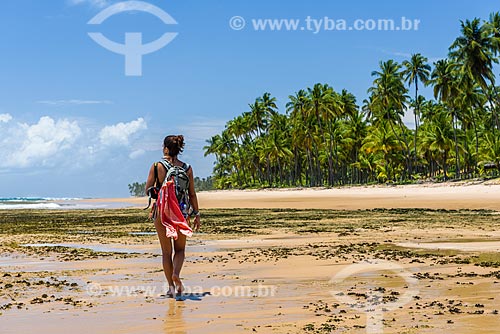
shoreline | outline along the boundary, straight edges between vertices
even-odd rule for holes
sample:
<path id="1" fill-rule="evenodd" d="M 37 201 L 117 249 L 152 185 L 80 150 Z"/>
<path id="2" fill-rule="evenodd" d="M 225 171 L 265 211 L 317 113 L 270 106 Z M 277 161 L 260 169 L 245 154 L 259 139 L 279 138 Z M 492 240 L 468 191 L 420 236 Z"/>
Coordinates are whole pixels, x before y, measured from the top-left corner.
<path id="1" fill-rule="evenodd" d="M 225 209 L 248 208 L 283 209 L 323 209 L 346 210 L 359 210 L 383 208 L 387 209 L 410 208 L 445 209 L 449 210 L 468 209 L 480 209 L 500 211 L 500 179 L 496 179 L 483 182 L 456 182 L 402 185 L 389 186 L 385 185 L 351 186 L 332 188 L 297 188 L 275 189 L 225 190 L 202 191 L 197 194 L 201 209 Z M 90 204 L 113 203 L 119 203 L 127 205 L 133 208 L 146 207 L 147 203 L 147 197 L 131 197 L 127 198 L 107 198 L 85 199 L 77 202 Z"/>

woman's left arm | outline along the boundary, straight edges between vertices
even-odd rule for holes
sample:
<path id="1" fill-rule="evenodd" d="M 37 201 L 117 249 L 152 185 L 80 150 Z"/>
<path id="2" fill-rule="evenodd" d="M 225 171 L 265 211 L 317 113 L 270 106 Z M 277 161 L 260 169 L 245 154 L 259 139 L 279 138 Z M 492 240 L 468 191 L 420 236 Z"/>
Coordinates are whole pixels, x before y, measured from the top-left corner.
<path id="1" fill-rule="evenodd" d="M 189 186 L 189 198 L 191 205 L 193 208 L 194 212 L 196 212 L 194 220 L 194 230 L 197 231 L 199 230 L 201 224 L 200 219 L 199 206 L 195 189 L 194 182 L 194 175 L 192 167 L 188 170 L 188 176 L 190 181 Z"/>

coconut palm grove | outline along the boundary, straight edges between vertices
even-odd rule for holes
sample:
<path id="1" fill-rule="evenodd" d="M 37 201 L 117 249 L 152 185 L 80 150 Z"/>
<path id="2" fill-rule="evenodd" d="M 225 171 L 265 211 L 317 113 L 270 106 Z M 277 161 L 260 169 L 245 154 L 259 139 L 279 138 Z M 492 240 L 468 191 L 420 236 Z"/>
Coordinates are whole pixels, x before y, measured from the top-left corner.
<path id="1" fill-rule="evenodd" d="M 424 54 L 416 53 L 400 64 L 392 59 L 380 61 L 380 67 L 372 72 L 373 84 L 367 89 L 368 97 L 360 103 L 353 94 L 345 90 L 335 90 L 329 83 L 318 83 L 311 87 L 301 89 L 289 96 L 285 111 L 279 111 L 274 97 L 267 92 L 250 104 L 248 111 L 227 122 L 224 130 L 206 141 L 205 155 L 215 155 L 213 178 L 214 186 L 218 188 L 317 186 L 330 186 L 374 183 L 454 180 L 497 176 L 500 168 L 500 123 L 499 119 L 500 87 L 496 86 L 494 70 L 500 51 L 500 13 L 491 13 L 488 20 L 477 18 L 461 21 L 461 33 L 449 47 L 448 57 L 430 64 Z M 402 120 L 406 112 L 414 113 L 415 129 L 408 128 Z M 424 86 L 430 86 L 433 92 L 433 99 L 427 99 L 418 92 Z"/>

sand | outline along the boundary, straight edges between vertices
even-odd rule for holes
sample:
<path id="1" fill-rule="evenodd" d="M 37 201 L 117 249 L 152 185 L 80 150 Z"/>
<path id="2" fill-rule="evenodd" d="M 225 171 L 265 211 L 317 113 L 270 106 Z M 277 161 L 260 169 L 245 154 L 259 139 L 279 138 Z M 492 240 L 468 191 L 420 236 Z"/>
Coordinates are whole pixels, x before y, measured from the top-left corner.
<path id="1" fill-rule="evenodd" d="M 60 240 L 66 247 L 81 247 L 124 252 L 123 256 L 115 256 L 63 261 L 54 256 L 20 252 L 0 255 L 0 333 L 66 333 L 70 327 L 72 333 L 177 333 L 181 334 L 230 333 L 419 333 L 497 334 L 500 323 L 500 272 L 498 268 L 465 261 L 471 258 L 495 259 L 500 249 L 500 214 L 493 212 L 479 224 L 453 219 L 453 212 L 440 222 L 440 211 L 422 211 L 412 213 L 414 220 L 397 220 L 397 215 L 367 212 L 347 227 L 341 227 L 349 218 L 348 211 L 338 211 L 339 215 L 348 214 L 342 221 L 333 220 L 341 230 L 301 232 L 297 229 L 275 228 L 253 235 L 223 235 L 197 234 L 188 242 L 187 259 L 182 274 L 187 293 L 179 300 L 164 297 L 164 278 L 160 268 L 159 247 L 154 235 L 124 237 L 99 243 L 71 238 Z M 500 185 L 490 184 L 458 185 L 448 184 L 435 186 L 359 187 L 337 189 L 260 191 L 216 191 L 198 193 L 201 209 L 232 208 L 278 208 L 351 210 L 381 208 L 484 209 L 500 211 Z M 104 199 L 143 207 L 146 199 Z M 435 223 L 428 228 L 424 225 L 430 216 Z M 2 310 L 8 301 L 11 308 Z M 482 212 L 469 215 L 480 217 Z M 379 314 L 384 320 L 377 323 Z"/>
<path id="2" fill-rule="evenodd" d="M 497 179 L 479 183 L 463 183 L 465 182 L 419 185 L 348 187 L 328 189 L 294 189 L 272 190 L 236 190 L 199 192 L 198 197 L 201 208 L 278 208 L 350 210 L 384 208 L 415 208 L 448 209 L 453 210 L 466 208 L 471 209 L 479 209 L 500 210 L 500 183 Z M 128 203 L 134 206 L 143 207 L 147 205 L 147 198 L 122 198 L 118 199 L 99 199 L 87 200 L 93 202 L 117 202 Z"/>

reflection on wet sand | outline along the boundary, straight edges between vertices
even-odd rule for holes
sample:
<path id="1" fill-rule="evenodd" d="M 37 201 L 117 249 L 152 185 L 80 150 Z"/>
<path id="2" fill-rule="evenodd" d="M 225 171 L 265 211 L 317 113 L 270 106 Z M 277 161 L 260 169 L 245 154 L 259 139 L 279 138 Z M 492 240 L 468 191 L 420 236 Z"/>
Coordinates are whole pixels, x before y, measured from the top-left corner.
<path id="1" fill-rule="evenodd" d="M 186 324 L 183 315 L 184 308 L 186 307 L 182 301 L 178 301 L 173 298 L 169 300 L 168 310 L 165 319 L 164 333 L 173 334 L 187 334 L 186 328 Z"/>

